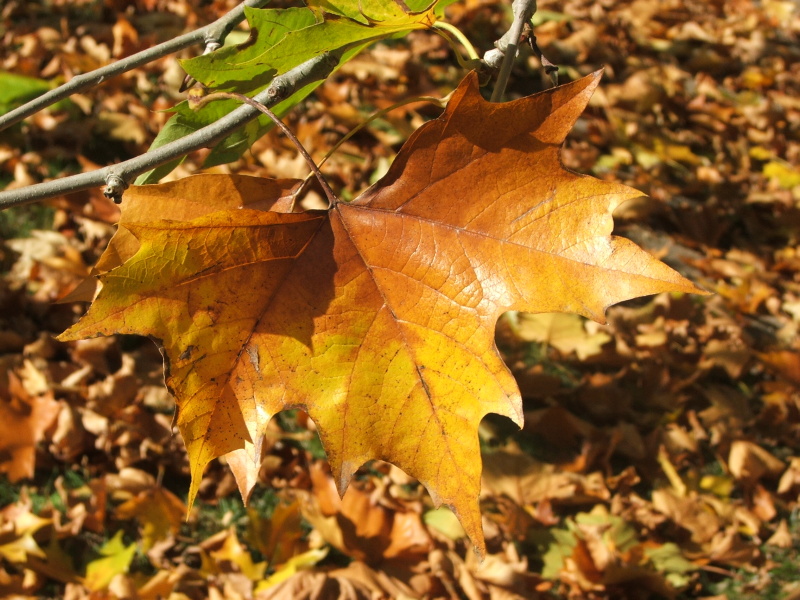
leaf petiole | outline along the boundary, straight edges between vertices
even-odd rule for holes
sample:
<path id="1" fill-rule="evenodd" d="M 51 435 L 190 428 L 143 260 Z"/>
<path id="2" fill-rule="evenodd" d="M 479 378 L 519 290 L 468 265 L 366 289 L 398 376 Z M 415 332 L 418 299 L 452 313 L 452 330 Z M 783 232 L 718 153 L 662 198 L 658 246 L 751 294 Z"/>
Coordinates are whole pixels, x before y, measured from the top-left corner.
<path id="1" fill-rule="evenodd" d="M 442 21 L 437 21 L 433 26 L 434 31 L 443 37 L 453 46 L 451 35 L 457 39 L 466 50 L 470 60 L 475 60 L 479 61 L 480 57 L 474 47 L 460 29 L 449 23 Z M 456 53 L 458 61 L 463 66 L 467 66 L 463 63 L 461 55 Z"/>
<path id="2" fill-rule="evenodd" d="M 321 172 L 318 166 L 299 140 L 294 134 L 269 108 L 257 101 L 245 95 L 233 92 L 216 92 L 197 99 L 191 99 L 193 107 L 198 108 L 211 101 L 223 98 L 234 99 L 250 105 L 269 117 L 275 124 L 290 140 L 295 146 L 307 163 L 313 174 L 319 182 L 329 202 L 329 207 L 333 206 L 340 201 Z"/>
<path id="3" fill-rule="evenodd" d="M 441 98 L 429 96 L 420 96 L 407 98 L 373 113 L 364 121 L 352 129 L 335 144 L 326 154 L 320 162 L 320 166 L 324 164 L 339 148 L 342 144 L 348 140 L 354 135 L 373 121 L 384 116 L 390 112 L 405 105 L 417 102 L 429 102 L 438 105 L 443 108 L 447 103 L 451 94 Z"/>
<path id="4" fill-rule="evenodd" d="M 318 166 L 322 166 L 342 145 L 371 122 L 386 115 L 390 112 L 405 105 L 417 102 L 429 102 L 444 107 L 452 94 L 449 94 L 444 97 L 440 98 L 429 96 L 420 96 L 407 98 L 373 113 L 365 120 L 353 128 L 334 145 L 325 155 L 321 160 Z M 295 196 L 300 194 L 304 188 L 311 175 L 310 173 L 304 180 L 302 185 L 294 192 Z"/>

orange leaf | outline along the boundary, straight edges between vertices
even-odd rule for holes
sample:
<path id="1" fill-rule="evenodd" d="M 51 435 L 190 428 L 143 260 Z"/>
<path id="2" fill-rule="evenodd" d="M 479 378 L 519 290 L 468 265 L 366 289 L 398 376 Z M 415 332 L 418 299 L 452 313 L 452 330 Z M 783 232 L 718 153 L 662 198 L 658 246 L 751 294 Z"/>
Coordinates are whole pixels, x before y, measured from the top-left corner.
<path id="1" fill-rule="evenodd" d="M 115 517 L 122 520 L 136 518 L 142 526 L 142 551 L 147 552 L 158 542 L 178 533 L 186 511 L 186 507 L 180 499 L 168 490 L 156 487 L 149 490 L 141 492 L 116 508 Z"/>
<path id="2" fill-rule="evenodd" d="M 523 422 L 518 387 L 493 344 L 496 320 L 503 311 L 573 312 L 601 321 L 607 306 L 628 298 L 668 291 L 699 292 L 697 287 L 625 239 L 611 237 L 613 208 L 621 201 L 641 195 L 630 188 L 573 174 L 562 167 L 558 149 L 600 80 L 598 74 L 506 105 L 484 102 L 473 73 L 455 91 L 443 116 L 415 131 L 384 178 L 352 203 L 336 202 L 329 210 L 294 214 L 230 208 L 232 202 L 218 195 L 220 210 L 184 221 L 135 221 L 124 226 L 142 245 L 123 265 L 100 277 L 104 287 L 84 318 L 60 338 L 64 340 L 116 333 L 134 333 L 159 338 L 164 348 L 168 385 L 178 400 L 178 422 L 192 462 L 193 498 L 206 463 L 231 451 L 246 452 L 255 464 L 269 419 L 280 410 L 302 406 L 317 425 L 341 495 L 358 467 L 372 458 L 392 462 L 425 484 L 436 502 L 451 505 L 476 547 L 484 550 L 479 507 L 481 461 L 476 427 L 488 412 Z M 145 214 L 155 216 L 177 201 L 174 184 L 131 191 L 124 207 L 148 202 Z M 208 174 L 180 182 L 183 195 L 208 200 L 211 183 L 236 188 L 247 178 Z"/>
<path id="3" fill-rule="evenodd" d="M 25 390 L 21 381 L 13 372 L 9 372 L 9 385 L 10 399 L 0 399 L 0 473 L 6 473 L 12 483 L 34 475 L 36 444 L 43 439 L 44 433 L 52 424 L 57 417 L 61 407 L 60 403 L 53 399 L 52 392 L 48 391 L 38 396 L 31 395 Z"/>

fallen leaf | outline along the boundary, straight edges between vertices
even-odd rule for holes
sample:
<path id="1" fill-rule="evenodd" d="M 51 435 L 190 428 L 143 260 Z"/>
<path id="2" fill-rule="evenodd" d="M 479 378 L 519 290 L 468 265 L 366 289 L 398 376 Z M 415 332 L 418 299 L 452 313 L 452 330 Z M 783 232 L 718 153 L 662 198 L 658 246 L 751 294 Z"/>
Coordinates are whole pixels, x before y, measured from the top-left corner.
<path id="1" fill-rule="evenodd" d="M 708 543 L 720 529 L 722 525 L 722 521 L 713 511 L 709 510 L 702 498 L 692 492 L 688 497 L 680 497 L 672 490 L 665 488 L 653 490 L 652 499 L 654 509 L 667 516 L 680 526 L 690 532 L 692 541 L 698 544 Z"/>
<path id="2" fill-rule="evenodd" d="M 274 573 L 259 583 L 256 588 L 256 592 L 266 590 L 288 579 L 294 575 L 304 570 L 311 568 L 327 556 L 328 552 L 327 548 L 312 549 L 291 558 L 276 568 Z"/>
<path id="3" fill-rule="evenodd" d="M 353 558 L 371 564 L 392 559 L 413 560 L 429 552 L 430 538 L 423 524 L 421 516 L 416 511 L 391 510 L 381 502 L 380 490 L 352 486 L 340 501 L 332 478 L 320 468 L 312 466 L 311 473 L 313 493 L 304 507 L 303 516 L 327 542 Z"/>
<path id="4" fill-rule="evenodd" d="M 303 537 L 303 531 L 301 523 L 301 508 L 299 500 L 292 498 L 287 501 L 281 501 L 277 505 L 268 519 L 252 508 L 248 509 L 248 522 L 247 537 L 252 546 L 258 549 L 267 560 L 270 565 L 283 563 L 294 555 L 295 548 Z"/>
<path id="5" fill-rule="evenodd" d="M 122 540 L 123 531 L 119 530 L 114 537 L 103 545 L 99 550 L 102 557 L 90 562 L 87 566 L 86 577 L 84 581 L 85 587 L 93 591 L 98 591 L 106 588 L 116 576 L 127 572 L 136 551 L 136 543 L 125 546 Z"/>
<path id="6" fill-rule="evenodd" d="M 150 550 L 154 544 L 172 535 L 177 535 L 187 510 L 182 501 L 170 491 L 160 487 L 141 492 L 135 497 L 118 506 L 115 511 L 115 519 L 130 519 L 135 518 L 140 522 L 142 529 L 142 549 L 145 553 Z"/>
<path id="7" fill-rule="evenodd" d="M 164 347 L 167 382 L 178 403 L 177 420 L 192 463 L 191 504 L 205 466 L 211 459 L 240 449 L 257 458 L 269 419 L 283 408 L 302 407 L 316 423 L 341 495 L 359 466 L 374 458 L 394 463 L 426 485 L 436 503 L 451 506 L 476 547 L 483 551 L 479 497 L 481 465 L 477 429 L 482 417 L 491 412 L 522 422 L 521 400 L 515 382 L 494 345 L 495 323 L 503 311 L 572 312 L 603 321 L 605 308 L 624 299 L 666 291 L 701 292 L 698 288 L 627 240 L 610 236 L 614 206 L 640 194 L 630 188 L 573 174 L 560 166 L 559 147 L 599 82 L 599 73 L 505 105 L 486 102 L 479 93 L 476 74 L 470 75 L 454 93 L 443 116 L 416 130 L 383 179 L 352 203 L 335 202 L 329 210 L 292 213 L 246 209 L 215 212 L 187 221 L 128 222 L 125 226 L 142 244 L 138 252 L 121 266 L 101 276 L 102 290 L 83 319 L 60 337 L 65 340 L 116 333 L 134 333 L 158 338 Z M 148 189 L 149 216 L 176 202 L 170 187 Z M 182 189 L 202 198 L 209 183 L 224 178 L 236 185 L 242 178 L 221 175 L 190 178 Z M 143 201 L 134 189 L 122 207 Z"/>
<path id="8" fill-rule="evenodd" d="M 754 443 L 743 440 L 736 440 L 731 445 L 728 461 L 728 467 L 732 475 L 737 479 L 744 480 L 751 485 L 765 477 L 777 479 L 783 473 L 786 466 L 781 460 L 775 457 L 762 447 Z"/>
<path id="9" fill-rule="evenodd" d="M 52 392 L 48 391 L 39 396 L 29 394 L 18 377 L 12 371 L 9 375 L 9 392 L 12 397 L 0 399 L 0 473 L 6 473 L 12 483 L 34 475 L 36 444 L 42 440 L 44 433 L 56 419 L 61 407 L 60 403 L 53 399 Z"/>
<path id="10" fill-rule="evenodd" d="M 45 558 L 46 555 L 38 545 L 31 534 L 26 533 L 10 542 L 0 545 L 0 557 L 12 563 L 25 563 L 29 555 Z"/>
<path id="11" fill-rule="evenodd" d="M 800 385 L 800 355 L 795 351 L 777 351 L 766 353 L 758 354 L 758 356 L 768 368 L 795 385 Z"/>
<path id="12" fill-rule="evenodd" d="M 589 333 L 584 326 L 584 320 L 579 316 L 574 314 L 554 313 L 536 314 L 522 313 L 518 317 L 518 323 L 516 329 L 518 335 L 522 340 L 545 342 L 553 346 L 563 354 L 567 355 L 574 351 L 580 360 L 600 353 L 603 345 L 612 339 L 606 332 Z"/>
<path id="13" fill-rule="evenodd" d="M 768 545 L 783 548 L 791 548 L 794 544 L 794 538 L 790 531 L 786 520 L 782 519 L 773 534 L 764 542 Z"/>
<path id="14" fill-rule="evenodd" d="M 251 581 L 256 581 L 261 579 L 267 566 L 265 562 L 254 563 L 250 551 L 240 543 L 236 535 L 235 530 L 231 529 L 226 536 L 221 548 L 210 552 L 210 556 L 218 563 L 226 562 L 235 567 L 235 570 L 247 577 Z"/>

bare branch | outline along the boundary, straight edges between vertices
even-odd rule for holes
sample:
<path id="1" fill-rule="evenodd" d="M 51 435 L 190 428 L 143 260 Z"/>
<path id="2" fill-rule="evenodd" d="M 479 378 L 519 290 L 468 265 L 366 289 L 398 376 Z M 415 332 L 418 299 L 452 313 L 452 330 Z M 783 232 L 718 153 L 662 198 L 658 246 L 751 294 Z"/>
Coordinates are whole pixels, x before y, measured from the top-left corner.
<path id="1" fill-rule="evenodd" d="M 93 71 L 75 76 L 67 83 L 40 96 L 20 107 L 0 116 L 0 131 L 73 94 L 97 85 L 111 78 L 193 45 L 203 43 L 208 48 L 219 47 L 232 29 L 244 19 L 244 6 L 256 8 L 266 5 L 269 0 L 245 0 L 223 17 L 203 27 Z"/>
<path id="2" fill-rule="evenodd" d="M 530 21 L 537 8 L 537 0 L 513 0 L 512 7 L 514 16 L 514 20 L 510 28 L 495 44 L 495 49 L 488 52 L 484 55 L 484 60 L 491 68 L 496 68 L 501 59 L 500 72 L 491 97 L 491 102 L 499 102 L 503 95 L 518 51 L 520 39 L 522 35 L 525 24 Z"/>
<path id="3" fill-rule="evenodd" d="M 0 210 L 14 206 L 19 206 L 61 195 L 108 184 L 107 195 L 117 201 L 122 191 L 138 175 L 200 148 L 212 146 L 261 114 L 257 109 L 245 103 L 217 121 L 193 133 L 129 160 L 91 172 L 67 177 L 18 189 L 0 192 Z M 314 57 L 282 75 L 275 77 L 270 86 L 255 96 L 253 100 L 265 106 L 271 107 L 287 98 L 297 90 L 313 82 L 327 78 L 337 65 L 344 50 L 337 50 Z"/>

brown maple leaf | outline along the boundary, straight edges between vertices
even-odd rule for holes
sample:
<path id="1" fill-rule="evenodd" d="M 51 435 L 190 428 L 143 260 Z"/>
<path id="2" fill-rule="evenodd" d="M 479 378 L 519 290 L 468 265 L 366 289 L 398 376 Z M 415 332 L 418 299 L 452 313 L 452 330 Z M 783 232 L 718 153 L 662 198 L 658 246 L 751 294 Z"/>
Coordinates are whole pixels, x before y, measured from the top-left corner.
<path id="1" fill-rule="evenodd" d="M 14 483 L 24 478 L 34 477 L 36 446 L 44 437 L 45 431 L 55 422 L 62 405 L 53 398 L 53 393 L 49 390 L 39 395 L 33 395 L 28 392 L 20 380 L 13 372 L 9 372 L 9 398 L 0 398 L 0 473 L 6 473 L 10 481 Z"/>
<path id="2" fill-rule="evenodd" d="M 303 407 L 317 425 L 341 494 L 356 470 L 371 458 L 392 462 L 423 482 L 436 502 L 452 506 L 478 550 L 484 548 L 478 503 L 481 463 L 477 426 L 488 412 L 523 422 L 518 387 L 493 344 L 496 320 L 503 311 L 573 312 L 601 321 L 608 305 L 630 298 L 667 291 L 699 292 L 697 287 L 625 239 L 611 237 L 613 208 L 621 201 L 641 195 L 630 188 L 570 173 L 560 163 L 559 148 L 600 79 L 597 73 L 576 82 L 506 104 L 484 102 L 473 73 L 455 91 L 443 115 L 413 134 L 384 178 L 352 203 L 335 202 L 328 211 L 289 213 L 279 191 L 262 199 L 262 210 L 243 208 L 239 188 L 255 185 L 246 178 L 222 175 L 196 176 L 175 184 L 134 189 L 127 194 L 122 217 L 125 228 L 140 241 L 137 253 L 99 279 L 104 286 L 86 315 L 60 338 L 64 340 L 116 333 L 147 334 L 163 344 L 168 385 L 178 402 L 178 422 L 192 462 L 191 502 L 207 462 L 230 452 L 244 497 L 253 486 L 262 439 L 269 420 L 281 409 Z M 154 220 L 167 207 L 200 198 L 209 206 L 187 220 Z"/>

